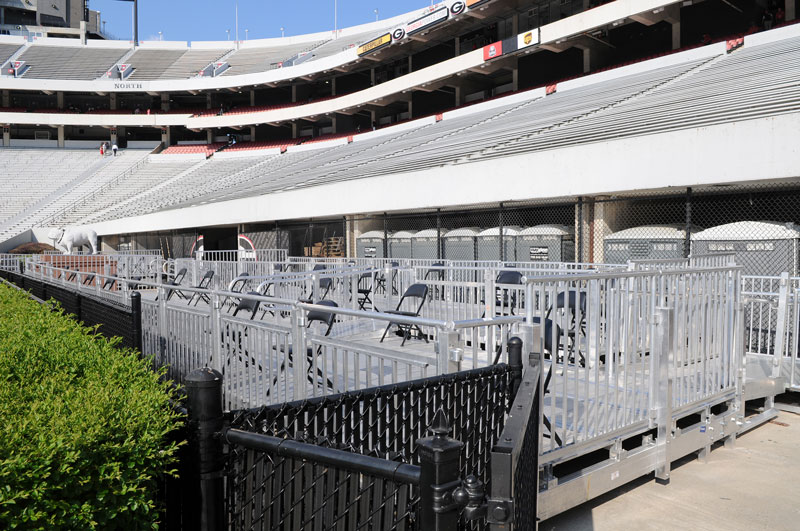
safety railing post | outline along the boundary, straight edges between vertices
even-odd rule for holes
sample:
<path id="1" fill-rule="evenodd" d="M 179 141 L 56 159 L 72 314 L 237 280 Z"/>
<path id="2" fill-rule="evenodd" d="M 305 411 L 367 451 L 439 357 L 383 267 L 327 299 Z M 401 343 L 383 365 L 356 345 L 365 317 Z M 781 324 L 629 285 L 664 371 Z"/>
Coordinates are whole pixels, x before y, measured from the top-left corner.
<path id="1" fill-rule="evenodd" d="M 131 294 L 131 304 L 132 320 L 131 325 L 132 347 L 141 353 L 142 351 L 142 314 L 141 295 L 139 291 L 133 291 Z M 97 277 L 94 278 L 97 282 Z"/>
<path id="2" fill-rule="evenodd" d="M 655 327 L 655 333 L 653 342 L 654 374 L 654 387 L 652 391 L 656 395 L 655 408 L 655 419 L 657 431 L 657 465 L 655 473 L 656 479 L 664 483 L 669 482 L 671 458 L 670 446 L 673 435 L 673 421 L 672 417 L 674 372 L 673 367 L 673 357 L 672 308 L 666 307 L 657 307 L 654 312 L 653 319 Z"/>
<path id="3" fill-rule="evenodd" d="M 459 333 L 453 330 L 439 329 L 437 332 L 437 375 L 445 374 L 457 372 L 461 370 L 461 363 L 463 359 L 463 349 L 459 348 Z"/>
<path id="4" fill-rule="evenodd" d="M 461 507 L 454 500 L 452 492 L 461 485 L 460 474 L 460 456 L 464 444 L 449 437 L 450 429 L 447 419 L 443 411 L 439 410 L 436 414 L 430 429 L 435 435 L 417 440 L 417 448 L 420 461 L 420 497 L 418 513 L 419 528 L 428 531 L 448 531 L 457 529 Z"/>
<path id="5" fill-rule="evenodd" d="M 788 272 L 784 272 L 780 275 L 778 299 L 777 319 L 771 373 L 771 378 L 776 378 L 780 377 L 781 369 L 781 364 L 785 354 L 786 346 L 786 327 L 788 323 L 787 314 L 788 316 L 790 279 Z"/>
<path id="6" fill-rule="evenodd" d="M 508 364 L 511 369 L 511 387 L 510 392 L 511 401 L 513 401 L 522 379 L 522 371 L 523 367 L 522 362 L 522 358 L 523 340 L 516 336 L 509 339 L 507 344 L 508 358 Z"/>
<path id="7" fill-rule="evenodd" d="M 159 338 L 158 359 L 156 365 L 159 366 L 166 364 L 167 338 L 168 329 L 167 322 L 167 303 L 166 299 L 168 292 L 163 286 L 159 286 L 157 296 L 159 305 L 158 312 L 158 322 Z"/>
<path id="8" fill-rule="evenodd" d="M 211 366 L 221 372 L 223 367 L 222 356 L 222 343 L 221 308 L 221 301 L 218 292 L 212 292 L 210 299 L 210 316 L 212 328 L 212 362 Z"/>
<path id="9" fill-rule="evenodd" d="M 484 282 L 485 288 L 484 299 L 485 301 L 484 316 L 491 319 L 495 314 L 496 295 L 495 290 L 495 275 L 493 269 L 486 269 L 484 272 Z"/>
<path id="10" fill-rule="evenodd" d="M 303 399 L 307 397 L 306 375 L 308 374 L 308 361 L 306 355 L 306 339 L 305 335 L 306 321 L 306 317 L 305 310 L 294 305 L 291 312 L 292 330 L 291 344 L 292 348 L 293 382 L 294 400 Z M 287 351 L 286 355 L 288 359 L 290 354 Z M 289 360 L 283 360 L 288 364 Z"/>
<path id="11" fill-rule="evenodd" d="M 224 465 L 223 440 L 219 435 L 223 427 L 222 386 L 222 374 L 210 368 L 201 368 L 193 371 L 186 377 L 187 404 L 188 452 L 191 466 L 186 467 L 193 479 L 189 482 L 190 491 L 188 506 L 198 510 L 194 515 L 186 515 L 190 521 L 184 523 L 184 528 L 211 531 L 225 528 L 224 503 Z"/>

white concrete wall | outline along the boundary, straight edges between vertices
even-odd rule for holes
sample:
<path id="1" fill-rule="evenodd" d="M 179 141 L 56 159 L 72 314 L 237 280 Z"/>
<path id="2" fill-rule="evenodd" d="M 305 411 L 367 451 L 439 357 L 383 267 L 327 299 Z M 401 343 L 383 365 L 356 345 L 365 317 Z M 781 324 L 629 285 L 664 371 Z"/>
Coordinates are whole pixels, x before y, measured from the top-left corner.
<path id="1" fill-rule="evenodd" d="M 626 191 L 791 178 L 800 177 L 800 145 L 796 141 L 796 131 L 800 129 L 800 113 L 781 116 L 602 142 L 453 166 L 441 166 L 421 171 L 349 181 L 292 191 L 242 199 L 96 224 L 99 235 L 300 218 L 347 215 L 354 213 L 440 207 L 502 201 L 610 194 Z"/>

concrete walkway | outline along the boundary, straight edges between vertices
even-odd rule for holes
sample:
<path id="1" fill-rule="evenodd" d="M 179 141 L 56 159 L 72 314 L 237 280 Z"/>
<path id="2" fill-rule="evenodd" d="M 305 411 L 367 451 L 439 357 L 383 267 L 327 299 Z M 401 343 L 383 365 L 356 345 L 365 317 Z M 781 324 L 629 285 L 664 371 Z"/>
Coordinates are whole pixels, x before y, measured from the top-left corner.
<path id="1" fill-rule="evenodd" d="M 670 484 L 666 486 L 656 484 L 651 475 L 630 484 L 541 523 L 540 530 L 551 531 L 606 531 L 681 530 L 704 531 L 734 531 L 743 530 L 800 531 L 800 415 L 782 411 L 777 418 L 741 436 L 732 450 L 719 446 L 712 451 L 706 464 L 690 456 L 673 465 Z"/>

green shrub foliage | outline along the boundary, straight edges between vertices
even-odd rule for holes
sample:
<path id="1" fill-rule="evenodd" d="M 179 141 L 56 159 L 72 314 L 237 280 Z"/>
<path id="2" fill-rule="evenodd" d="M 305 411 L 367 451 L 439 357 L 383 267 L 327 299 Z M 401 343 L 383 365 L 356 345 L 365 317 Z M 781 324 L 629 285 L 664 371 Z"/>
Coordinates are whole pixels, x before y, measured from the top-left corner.
<path id="1" fill-rule="evenodd" d="M 91 329 L 82 326 L 62 313 L 38 304 L 12 288 L 0 284 L 0 494 L 0 529 L 132 529 L 155 528 L 158 520 L 157 479 L 164 474 L 172 474 L 177 448 L 168 435 L 175 428 L 176 418 L 170 406 L 171 391 L 135 352 L 116 348 L 118 341 L 108 341 Z"/>

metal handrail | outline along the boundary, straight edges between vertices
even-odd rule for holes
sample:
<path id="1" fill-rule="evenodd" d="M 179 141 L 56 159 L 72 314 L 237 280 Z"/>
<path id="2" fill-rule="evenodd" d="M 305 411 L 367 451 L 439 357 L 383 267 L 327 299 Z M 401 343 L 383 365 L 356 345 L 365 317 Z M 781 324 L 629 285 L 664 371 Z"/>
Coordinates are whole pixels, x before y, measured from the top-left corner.
<path id="1" fill-rule="evenodd" d="M 46 226 L 64 213 L 88 202 L 102 192 L 103 192 L 115 185 L 119 184 L 120 180 L 137 170 L 142 166 L 147 163 L 148 157 L 146 156 L 139 161 L 134 165 L 115 177 L 110 181 L 95 190 L 89 195 L 76 200 L 64 207 L 41 222 L 41 226 Z"/>

